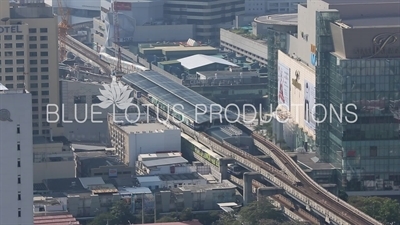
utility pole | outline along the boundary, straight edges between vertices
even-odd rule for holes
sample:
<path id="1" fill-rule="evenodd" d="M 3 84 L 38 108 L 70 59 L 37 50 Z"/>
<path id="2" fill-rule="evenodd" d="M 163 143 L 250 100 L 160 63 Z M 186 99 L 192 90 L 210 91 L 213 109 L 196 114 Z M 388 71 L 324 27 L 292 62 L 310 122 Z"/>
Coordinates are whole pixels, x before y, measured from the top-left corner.
<path id="1" fill-rule="evenodd" d="M 156 216 L 157 211 L 156 204 L 157 198 L 156 197 L 156 193 L 154 193 L 154 223 L 156 223 L 157 219 L 157 214 Z"/>
<path id="2" fill-rule="evenodd" d="M 145 224 L 144 217 L 144 193 L 142 193 L 142 224 Z"/>

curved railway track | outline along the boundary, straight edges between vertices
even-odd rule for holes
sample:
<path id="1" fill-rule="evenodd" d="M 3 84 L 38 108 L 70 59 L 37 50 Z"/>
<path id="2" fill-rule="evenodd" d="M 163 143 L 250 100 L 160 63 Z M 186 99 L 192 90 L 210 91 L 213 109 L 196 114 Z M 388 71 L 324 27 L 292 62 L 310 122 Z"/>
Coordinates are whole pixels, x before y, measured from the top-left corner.
<path id="1" fill-rule="evenodd" d="M 172 118 L 170 122 L 181 128 L 182 131 L 192 137 L 199 139 L 200 142 L 205 142 L 198 137 L 202 136 L 216 144 L 228 150 L 232 153 L 242 158 L 247 160 L 257 166 L 261 169 L 273 175 L 284 183 L 303 195 L 320 204 L 325 208 L 351 225 L 382 225 L 382 224 L 348 204 L 342 201 L 338 198 L 321 187 L 304 173 L 292 159 L 282 150 L 271 142 L 267 141 L 261 136 L 257 134 L 253 134 L 252 137 L 273 151 L 289 170 L 295 172 L 302 184 L 300 185 L 294 185 L 293 179 L 290 179 L 288 175 L 282 171 L 277 169 L 258 158 L 238 148 L 223 141 L 222 142 L 204 132 L 198 133 L 188 126 L 182 123 L 176 123 Z M 145 104 L 152 104 L 146 100 L 143 100 Z M 166 116 L 166 112 L 161 112 L 162 116 Z"/>
<path id="2" fill-rule="evenodd" d="M 68 46 L 72 48 L 79 53 L 86 56 L 88 58 L 98 65 L 99 65 L 103 72 L 107 74 L 107 75 L 111 74 L 111 72 L 110 65 L 107 63 L 101 60 L 100 59 L 97 53 L 93 52 L 95 51 L 86 46 L 84 47 L 83 47 L 75 42 L 75 41 L 70 39 L 74 39 L 73 38 L 68 36 L 64 39 L 59 39 L 59 41 L 61 41 L 65 43 Z M 89 49 L 85 49 L 85 47 L 87 48 Z"/>

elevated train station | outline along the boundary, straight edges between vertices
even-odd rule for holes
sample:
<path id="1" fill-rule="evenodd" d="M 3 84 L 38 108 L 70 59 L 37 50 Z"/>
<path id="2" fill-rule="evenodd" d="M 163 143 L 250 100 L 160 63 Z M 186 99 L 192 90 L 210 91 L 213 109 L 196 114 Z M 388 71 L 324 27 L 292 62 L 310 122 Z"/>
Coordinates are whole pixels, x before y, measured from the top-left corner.
<path id="1" fill-rule="evenodd" d="M 239 116 L 231 111 L 224 108 L 218 104 L 212 101 L 192 90 L 180 84 L 175 82 L 160 74 L 154 71 L 143 71 L 126 75 L 121 78 L 121 81 L 130 86 L 138 92 L 140 92 L 139 97 L 145 97 L 153 104 L 158 105 L 159 109 L 165 111 L 169 110 L 169 113 L 176 117 L 177 121 L 181 121 L 195 130 L 204 130 L 214 125 L 223 125 L 238 120 Z"/>

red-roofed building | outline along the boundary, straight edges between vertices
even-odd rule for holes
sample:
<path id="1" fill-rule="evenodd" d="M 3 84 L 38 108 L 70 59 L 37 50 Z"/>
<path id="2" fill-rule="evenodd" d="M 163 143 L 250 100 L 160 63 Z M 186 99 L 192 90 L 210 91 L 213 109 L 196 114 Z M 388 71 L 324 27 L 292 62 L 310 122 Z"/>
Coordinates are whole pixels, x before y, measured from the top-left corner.
<path id="1" fill-rule="evenodd" d="M 68 214 L 63 214 L 65 215 L 59 215 L 41 216 L 35 216 L 34 219 L 34 225 L 80 225 L 80 224 L 72 215 Z"/>

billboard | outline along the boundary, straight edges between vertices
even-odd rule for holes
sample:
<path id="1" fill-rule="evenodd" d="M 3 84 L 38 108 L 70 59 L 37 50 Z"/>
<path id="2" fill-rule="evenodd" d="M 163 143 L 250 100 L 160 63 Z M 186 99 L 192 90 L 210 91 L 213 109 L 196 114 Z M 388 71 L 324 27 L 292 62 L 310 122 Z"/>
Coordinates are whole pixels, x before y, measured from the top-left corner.
<path id="1" fill-rule="evenodd" d="M 131 3 L 129 2 L 120 2 L 114 1 L 113 6 L 114 11 L 130 11 L 132 10 Z"/>
<path id="2" fill-rule="evenodd" d="M 281 63 L 278 63 L 278 104 L 287 105 L 287 106 L 290 111 L 290 69 L 286 66 Z"/>
<path id="3" fill-rule="evenodd" d="M 110 178 L 117 177 L 118 176 L 118 172 L 117 169 L 109 169 L 109 176 Z"/>
<path id="4" fill-rule="evenodd" d="M 304 90 L 304 117 L 305 123 L 309 128 L 314 130 L 316 126 L 315 115 L 315 111 L 314 107 L 315 103 L 315 86 L 311 83 L 306 80 L 305 79 Z"/>

